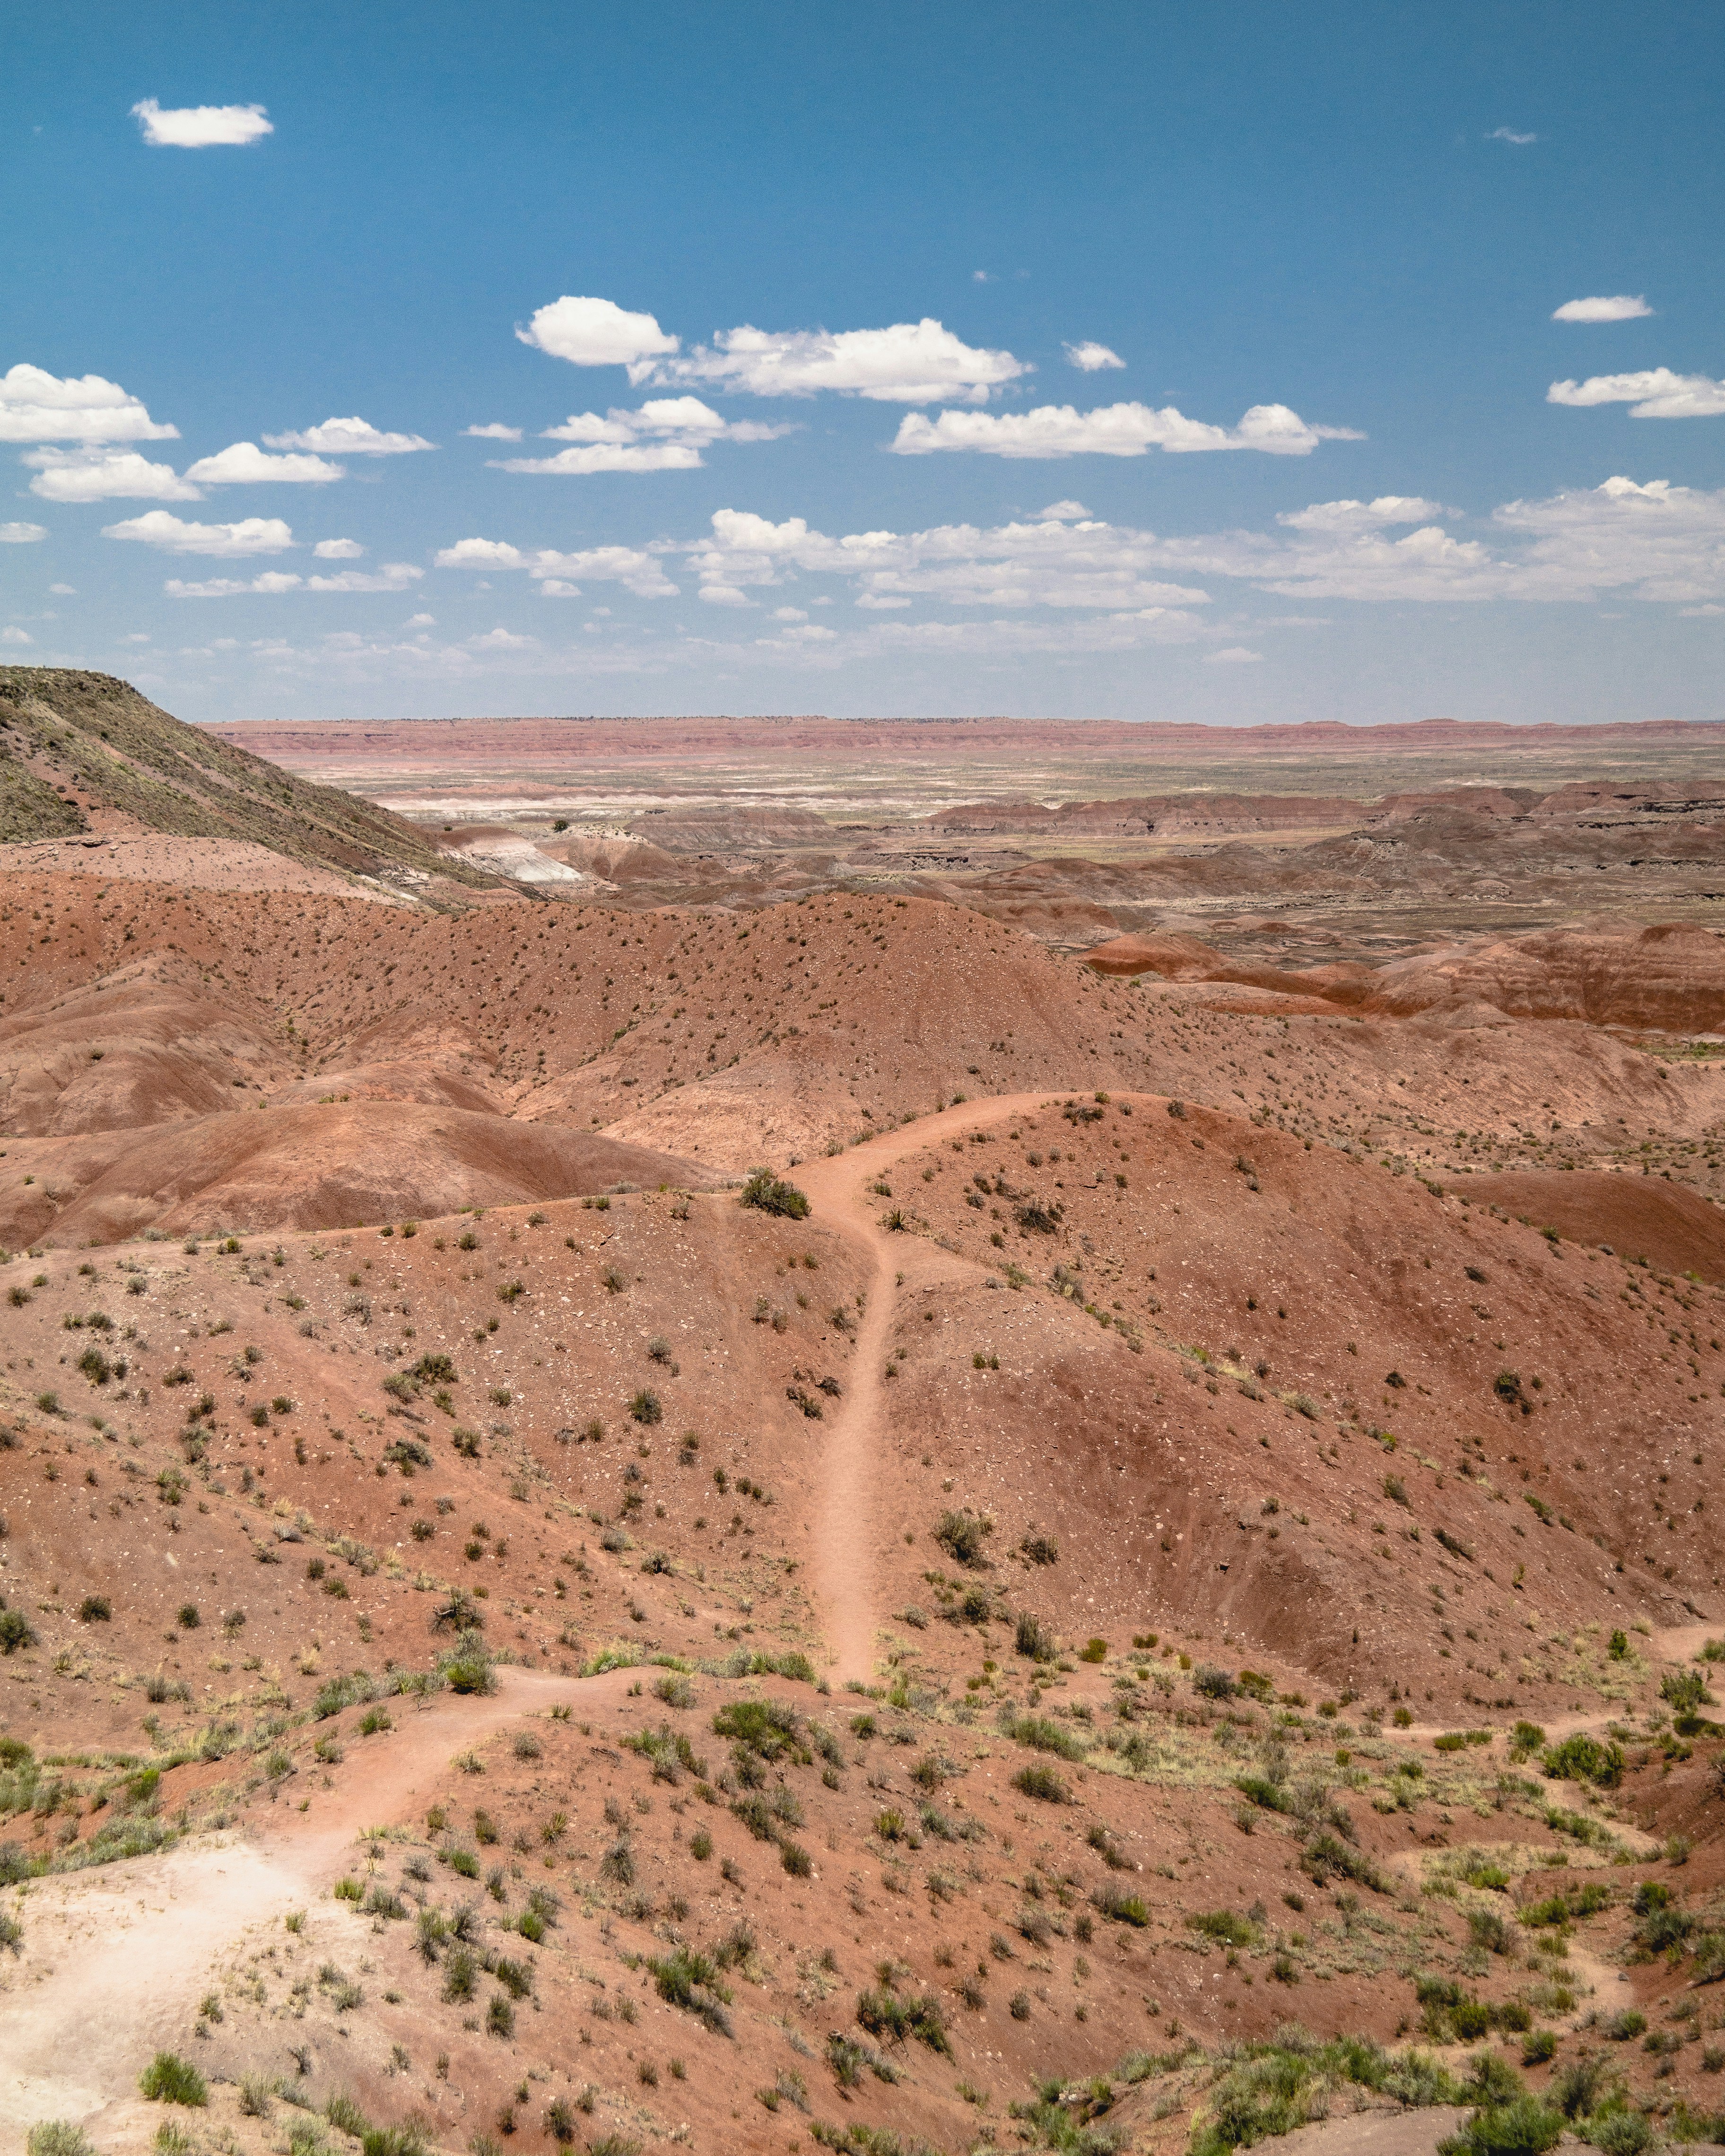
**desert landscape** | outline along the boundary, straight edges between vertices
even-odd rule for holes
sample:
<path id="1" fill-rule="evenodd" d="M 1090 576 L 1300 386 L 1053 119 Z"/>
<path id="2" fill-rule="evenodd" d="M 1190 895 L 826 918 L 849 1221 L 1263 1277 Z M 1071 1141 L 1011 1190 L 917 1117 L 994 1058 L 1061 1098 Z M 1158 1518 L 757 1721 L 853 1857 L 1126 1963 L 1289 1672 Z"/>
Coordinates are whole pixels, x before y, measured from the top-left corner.
<path id="1" fill-rule="evenodd" d="M 1239 729 L 822 719 L 184 726 L 115 676 L 9 666 L 0 685 L 0 2134 L 81 2133 L 114 2153 L 711 2150 L 1220 2152 L 1271 2138 L 1293 2156 L 1487 2155 L 1579 2135 L 1609 2156 L 1725 2132 L 1725 1859 L 1714 1670 L 1725 1658 L 1718 1468 L 1725 1434 L 1725 732 L 1715 726 Z"/>

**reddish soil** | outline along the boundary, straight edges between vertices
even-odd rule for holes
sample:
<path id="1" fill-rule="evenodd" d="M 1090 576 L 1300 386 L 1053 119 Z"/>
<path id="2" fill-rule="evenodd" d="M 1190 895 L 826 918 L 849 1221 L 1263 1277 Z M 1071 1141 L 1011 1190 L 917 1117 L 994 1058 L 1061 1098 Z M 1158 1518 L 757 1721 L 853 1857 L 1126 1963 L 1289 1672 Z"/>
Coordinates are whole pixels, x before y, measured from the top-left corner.
<path id="1" fill-rule="evenodd" d="M 205 2132 L 260 2156 L 299 2115 L 242 2075 L 423 2129 L 438 2148 L 672 2141 L 716 2152 L 829 2145 L 1050 2145 L 1055 2115 L 1012 2117 L 1054 2078 L 1131 2146 L 1178 2156 L 1233 2041 L 1282 2025 L 1435 2046 L 1459 2073 L 1476 2050 L 1414 1988 L 1435 1978 L 1543 2029 L 1562 2068 L 1603 2046 L 1641 2102 L 1710 2116 L 1712 2005 L 1694 1948 L 1725 1924 L 1714 1729 L 1661 1695 L 1725 1629 L 1717 1465 L 1725 1434 L 1720 1072 L 1671 1045 L 1712 1029 L 1723 982 L 1709 933 L 1616 924 L 1445 942 L 1385 964 L 1300 965 L 1163 926 L 1087 964 L 981 912 L 926 898 L 833 890 L 738 913 L 511 900 L 452 918 L 321 892 L 213 891 L 90 874 L 13 875 L 0 901 L 0 1853 L 17 1952 L 0 1947 L 0 2131 L 73 2117 L 116 2156 L 146 2148 L 162 2116 L 134 2087 L 158 2043 L 218 2076 Z M 1312 2156 L 1425 2156 L 1435 2118 L 1341 2120 Z M 1612 1787 L 1565 1779 L 1543 1747 L 1574 1733 L 1621 1749 Z M 763 1162 L 807 1194 L 806 1219 L 740 1204 L 740 1179 Z M 1649 1943 L 1647 1882 L 1689 1921 L 1674 1955 Z M 495 1690 L 439 1688 L 460 1630 Z M 1629 2000 L 1675 2043 L 1649 2051 L 1608 2031 Z M 926 1999 L 945 2050 L 883 2022 Z M 1547 1921 L 1554 1891 L 1600 1885 L 1599 1907 Z M 706 1956 L 695 2007 L 678 2003 L 677 1950 Z"/>

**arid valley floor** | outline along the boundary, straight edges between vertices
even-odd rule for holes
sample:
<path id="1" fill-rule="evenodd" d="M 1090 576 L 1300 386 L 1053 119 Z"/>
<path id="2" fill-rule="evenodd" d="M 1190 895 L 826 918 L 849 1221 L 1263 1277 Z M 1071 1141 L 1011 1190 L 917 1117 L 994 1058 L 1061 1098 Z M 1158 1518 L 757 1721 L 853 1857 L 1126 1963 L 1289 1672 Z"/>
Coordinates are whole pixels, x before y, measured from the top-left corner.
<path id="1" fill-rule="evenodd" d="M 900 721 L 475 721 L 192 730 L 106 677 L 3 668 L 0 693 L 0 2149 L 44 2118 L 76 2121 L 114 2156 L 626 2151 L 1224 2150 L 1293 2131 L 1287 2156 L 1420 2156 L 1481 2114 L 1556 2123 L 1612 2156 L 1725 2136 L 1725 1775 L 1712 1681 L 1725 1652 L 1725 729 L 1705 727 L 1200 730 Z M 159 2053 L 201 2104 L 156 2101 L 139 2084 Z"/>

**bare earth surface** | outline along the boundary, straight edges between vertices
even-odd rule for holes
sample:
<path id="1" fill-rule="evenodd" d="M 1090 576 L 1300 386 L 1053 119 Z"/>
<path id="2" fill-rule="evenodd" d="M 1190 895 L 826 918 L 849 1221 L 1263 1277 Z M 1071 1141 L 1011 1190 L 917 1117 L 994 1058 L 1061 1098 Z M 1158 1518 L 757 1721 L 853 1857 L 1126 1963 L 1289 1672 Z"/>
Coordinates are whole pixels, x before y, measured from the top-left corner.
<path id="1" fill-rule="evenodd" d="M 1725 2025 L 1725 1722 L 1711 1684 L 1725 1653 L 1725 776 L 1709 729 L 1295 731 L 1223 742 L 1191 732 L 786 721 L 511 722 L 243 733 L 245 745 L 415 808 L 413 824 L 198 739 L 116 683 L 7 670 L 0 711 L 0 2156 L 45 2119 L 85 2125 L 102 2156 L 644 2156 L 648 2149 L 978 2156 L 988 2150 L 1418 2156 L 1517 2087 L 1600 2145 L 1717 2139 Z M 157 2049 L 197 2065 L 207 2106 L 147 2102 L 137 2078 Z"/>

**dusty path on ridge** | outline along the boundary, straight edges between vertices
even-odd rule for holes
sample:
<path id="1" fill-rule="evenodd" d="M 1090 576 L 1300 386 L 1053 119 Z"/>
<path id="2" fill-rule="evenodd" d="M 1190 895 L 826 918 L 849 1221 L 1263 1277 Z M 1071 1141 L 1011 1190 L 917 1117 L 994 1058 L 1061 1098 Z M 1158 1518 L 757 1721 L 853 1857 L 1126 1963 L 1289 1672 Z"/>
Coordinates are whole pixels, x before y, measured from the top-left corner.
<path id="1" fill-rule="evenodd" d="M 884 1614 L 879 1607 L 873 1560 L 876 1536 L 875 1483 L 886 1458 L 883 1364 L 899 1296 L 947 1281 L 973 1281 L 986 1270 L 919 1235 L 894 1233 L 875 1222 L 861 1203 L 865 1188 L 899 1161 L 963 1132 L 997 1125 L 1050 1106 L 1062 1096 L 1045 1091 L 978 1099 L 886 1132 L 840 1156 L 803 1165 L 796 1174 L 822 1224 L 862 1245 L 873 1267 L 843 1414 L 836 1419 L 826 1457 L 824 1500 L 813 1527 L 813 1573 L 838 1682 L 870 1681 L 875 1674 L 875 1640 Z"/>
<path id="2" fill-rule="evenodd" d="M 264 1822 L 218 1841 L 202 1838 L 163 1854 L 30 1883 L 19 1907 L 26 1933 L 24 1960 L 9 1964 L 0 1999 L 0 2147 L 22 2147 L 25 2128 L 39 2118 L 67 2118 L 95 2130 L 105 2147 L 146 2142 L 160 2114 L 136 2097 L 136 2076 L 155 2049 L 179 2044 L 218 1964 L 255 1927 L 318 1901 L 360 1834 L 409 1815 L 417 1796 L 454 1753 L 554 1703 L 614 1704 L 634 1678 L 626 1670 L 583 1681 L 503 1667 L 493 1697 L 439 1696 L 367 1747 L 363 1773 L 352 1767 L 334 1790 L 311 1792 L 308 1812 L 296 1810 L 295 1781 Z M 316 1912 L 319 1928 L 351 1926 L 351 1912 L 329 1905 Z"/>

